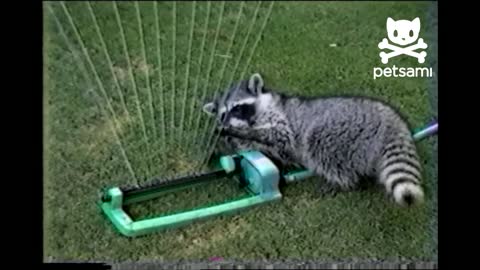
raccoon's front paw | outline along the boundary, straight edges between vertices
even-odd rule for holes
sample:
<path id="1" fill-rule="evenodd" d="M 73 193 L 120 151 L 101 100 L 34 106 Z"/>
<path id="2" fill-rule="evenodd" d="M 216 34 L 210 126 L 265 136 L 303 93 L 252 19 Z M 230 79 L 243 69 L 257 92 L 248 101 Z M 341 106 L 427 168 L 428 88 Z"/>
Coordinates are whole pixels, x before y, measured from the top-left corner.
<path id="1" fill-rule="evenodd" d="M 227 137 L 239 137 L 239 132 L 234 129 L 235 128 L 229 127 L 223 127 L 220 131 L 220 136 Z"/>
<path id="2" fill-rule="evenodd" d="M 220 137 L 229 137 L 231 136 L 230 132 L 231 133 L 228 129 L 224 128 L 221 128 L 217 129 L 217 131 Z"/>
<path id="3" fill-rule="evenodd" d="M 215 134 L 217 134 L 222 135 L 223 129 L 223 127 L 219 125 L 216 125 L 214 129 Z"/>

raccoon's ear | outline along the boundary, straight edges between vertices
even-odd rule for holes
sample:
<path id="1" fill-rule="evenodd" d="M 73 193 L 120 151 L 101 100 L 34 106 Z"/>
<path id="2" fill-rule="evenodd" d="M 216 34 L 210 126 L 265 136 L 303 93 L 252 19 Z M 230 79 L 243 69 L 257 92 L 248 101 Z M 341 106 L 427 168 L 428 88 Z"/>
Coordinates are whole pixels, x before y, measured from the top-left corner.
<path id="1" fill-rule="evenodd" d="M 257 95 L 261 94 L 264 86 L 264 82 L 263 79 L 259 73 L 254 73 L 250 78 L 248 84 L 248 88 L 251 93 L 255 95 Z"/>
<path id="2" fill-rule="evenodd" d="M 207 113 L 207 114 L 211 116 L 215 115 L 216 111 L 216 110 L 215 106 L 213 102 L 212 102 L 205 104 L 203 107 L 203 111 Z"/>

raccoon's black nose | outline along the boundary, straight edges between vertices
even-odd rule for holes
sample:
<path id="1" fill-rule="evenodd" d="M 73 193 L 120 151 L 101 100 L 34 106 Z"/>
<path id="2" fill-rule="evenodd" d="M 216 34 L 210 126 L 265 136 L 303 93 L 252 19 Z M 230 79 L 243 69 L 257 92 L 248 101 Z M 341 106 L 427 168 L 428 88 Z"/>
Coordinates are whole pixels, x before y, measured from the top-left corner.
<path id="1" fill-rule="evenodd" d="M 221 122 L 224 122 L 226 114 L 225 112 L 221 114 L 220 117 Z"/>

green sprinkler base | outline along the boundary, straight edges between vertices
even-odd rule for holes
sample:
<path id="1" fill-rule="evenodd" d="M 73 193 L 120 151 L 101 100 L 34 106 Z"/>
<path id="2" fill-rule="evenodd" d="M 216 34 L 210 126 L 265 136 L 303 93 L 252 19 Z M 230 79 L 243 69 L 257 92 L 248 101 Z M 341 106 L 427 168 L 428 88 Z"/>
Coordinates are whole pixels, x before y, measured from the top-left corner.
<path id="1" fill-rule="evenodd" d="M 144 220 L 134 221 L 124 210 L 125 201 L 139 201 L 151 199 L 160 195 L 167 189 L 172 188 L 172 184 L 161 188 L 152 187 L 141 192 L 123 192 L 121 188 L 117 187 L 108 189 L 104 195 L 100 206 L 102 210 L 120 233 L 128 237 L 132 237 L 170 228 L 174 228 L 188 224 L 193 222 L 239 211 L 258 205 L 278 200 L 283 198 L 278 188 L 278 184 L 280 176 L 277 167 L 266 157 L 262 153 L 254 151 L 247 151 L 234 156 L 227 156 L 222 158 L 222 164 L 225 164 L 223 169 L 228 177 L 238 176 L 244 183 L 244 187 L 250 196 L 246 198 L 242 198 L 218 205 L 193 210 L 174 214 L 161 216 Z M 240 168 L 235 168 L 236 163 L 240 165 Z M 171 183 L 176 187 L 177 183 Z M 181 183 L 177 185 L 185 185 L 185 183 Z M 151 193 L 154 188 L 155 192 Z"/>

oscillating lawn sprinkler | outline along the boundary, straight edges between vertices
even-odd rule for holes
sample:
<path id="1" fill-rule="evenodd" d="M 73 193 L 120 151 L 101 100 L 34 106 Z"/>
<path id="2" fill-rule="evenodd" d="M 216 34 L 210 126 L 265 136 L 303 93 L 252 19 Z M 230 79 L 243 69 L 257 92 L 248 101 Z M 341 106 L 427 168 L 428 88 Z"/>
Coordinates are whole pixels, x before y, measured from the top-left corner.
<path id="1" fill-rule="evenodd" d="M 282 195 L 279 189 L 280 180 L 290 183 L 308 178 L 314 175 L 312 171 L 304 170 L 291 171 L 282 174 L 272 161 L 260 152 L 256 151 L 242 151 L 234 155 L 224 156 L 219 159 L 219 169 L 206 173 L 191 175 L 169 180 L 154 180 L 145 185 L 138 187 L 115 187 L 106 189 L 103 193 L 99 204 L 103 212 L 121 234 L 130 237 L 142 235 L 156 231 L 177 227 L 201 220 L 242 210 L 266 203 L 280 200 Z M 161 215 L 157 217 L 135 221 L 124 211 L 123 206 L 160 197 L 162 194 L 187 187 L 192 185 L 225 178 L 231 179 L 247 192 L 249 196 L 245 198 L 236 199 L 225 203 L 168 215 Z M 413 134 L 413 138 L 417 141 L 437 133 L 439 123 L 435 122 Z"/>

